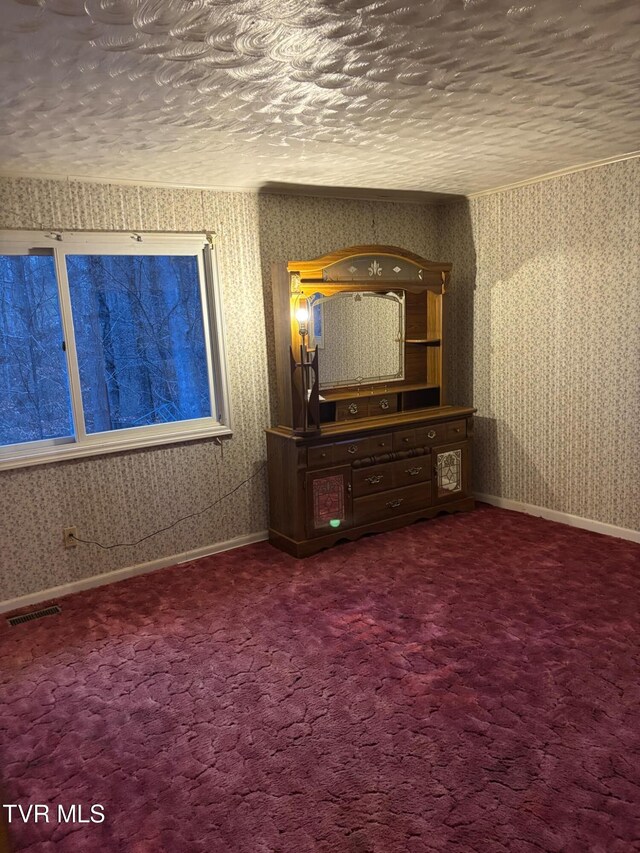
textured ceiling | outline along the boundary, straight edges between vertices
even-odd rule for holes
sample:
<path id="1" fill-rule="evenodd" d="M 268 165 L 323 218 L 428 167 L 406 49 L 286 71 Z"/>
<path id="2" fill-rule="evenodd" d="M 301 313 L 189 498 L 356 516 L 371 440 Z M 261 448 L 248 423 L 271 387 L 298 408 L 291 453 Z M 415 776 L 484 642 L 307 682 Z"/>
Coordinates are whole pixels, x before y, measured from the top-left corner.
<path id="1" fill-rule="evenodd" d="M 257 187 L 269 182 L 471 193 L 639 149 L 640 4 L 635 0 L 584 0 L 579 4 L 547 0 L 516 5 L 498 0 L 434 0 L 430 2 L 337 0 L 0 0 L 2 31 L 0 38 L 0 169 L 6 173 L 66 175 L 225 187 Z"/>

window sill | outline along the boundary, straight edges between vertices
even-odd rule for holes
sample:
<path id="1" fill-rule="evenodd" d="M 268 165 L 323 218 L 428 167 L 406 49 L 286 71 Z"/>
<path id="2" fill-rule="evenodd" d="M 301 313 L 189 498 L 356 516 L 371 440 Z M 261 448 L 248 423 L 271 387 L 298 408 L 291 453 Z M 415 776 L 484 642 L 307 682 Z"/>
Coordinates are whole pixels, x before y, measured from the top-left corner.
<path id="1" fill-rule="evenodd" d="M 165 433 L 161 435 L 132 437 L 122 440 L 115 444 L 82 444 L 70 443 L 66 445 L 48 446 L 24 455 L 19 454 L 9 457 L 0 458 L 0 471 L 60 462 L 67 460 L 97 456 L 142 449 L 151 449 L 165 445 L 214 438 L 230 437 L 233 431 L 226 425 L 220 424 L 188 432 Z"/>

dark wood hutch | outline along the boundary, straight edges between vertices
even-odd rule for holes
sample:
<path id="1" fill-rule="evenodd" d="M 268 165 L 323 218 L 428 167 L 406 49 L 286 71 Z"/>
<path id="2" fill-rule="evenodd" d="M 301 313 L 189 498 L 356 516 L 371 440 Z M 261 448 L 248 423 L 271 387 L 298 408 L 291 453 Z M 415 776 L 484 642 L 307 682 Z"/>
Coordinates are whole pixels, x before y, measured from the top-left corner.
<path id="1" fill-rule="evenodd" d="M 270 524 L 270 543 L 296 556 L 305 557 L 344 539 L 355 539 L 367 533 L 387 530 L 444 512 L 471 510 L 474 505 L 469 479 L 474 408 L 446 405 L 443 381 L 443 300 L 452 264 L 433 262 L 391 246 L 356 246 L 313 260 L 274 265 L 272 273 L 278 392 L 278 426 L 267 430 Z"/>

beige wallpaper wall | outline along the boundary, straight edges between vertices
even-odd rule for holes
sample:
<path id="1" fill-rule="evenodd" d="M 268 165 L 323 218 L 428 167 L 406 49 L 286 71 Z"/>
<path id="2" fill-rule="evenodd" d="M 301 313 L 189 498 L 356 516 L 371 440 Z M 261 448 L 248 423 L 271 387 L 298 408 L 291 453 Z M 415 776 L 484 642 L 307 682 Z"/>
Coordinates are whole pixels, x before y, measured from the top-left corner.
<path id="1" fill-rule="evenodd" d="M 0 601 L 101 573 L 179 553 L 267 528 L 265 481 L 263 474 L 212 510 L 138 546 L 105 551 L 84 544 L 66 552 L 61 545 L 62 527 L 76 524 L 80 536 L 104 542 L 131 541 L 209 503 L 255 472 L 265 459 L 264 428 L 270 424 L 268 353 L 272 351 L 264 328 L 272 323 L 269 281 L 271 262 L 314 257 L 345 245 L 380 242 L 400 245 L 429 257 L 437 257 L 437 210 L 421 205 L 169 189 L 26 179 L 0 179 L 0 228 L 38 228 L 172 231 L 214 229 L 220 234 L 220 260 L 235 435 L 222 449 L 205 441 L 0 472 Z"/>
<path id="2" fill-rule="evenodd" d="M 439 253 L 455 265 L 447 315 L 451 344 L 449 366 L 452 399 L 478 406 L 475 485 L 478 491 L 541 506 L 635 530 L 640 529 L 640 161 L 636 158 L 441 208 Z"/>
<path id="3" fill-rule="evenodd" d="M 363 296 L 359 293 L 347 293 L 340 296 L 334 295 L 314 306 L 314 314 L 317 307 L 323 312 L 322 335 L 318 341 L 312 336 L 313 326 L 311 316 L 309 345 L 313 348 L 317 345 L 320 351 L 320 391 L 325 388 L 401 378 L 404 374 L 404 300 L 397 299 L 394 295 L 375 293 Z"/>
<path id="4" fill-rule="evenodd" d="M 453 260 L 454 274 L 448 293 L 446 372 L 450 401 L 478 406 L 475 484 L 476 490 L 633 529 L 640 529 L 640 250 L 640 160 L 631 160 L 444 207 L 273 195 L 210 192 L 25 179 L 0 179 L 0 228 L 54 228 L 180 230 L 216 229 L 220 236 L 220 257 L 235 433 L 223 450 L 206 441 L 0 472 L 0 600 L 266 529 L 265 479 L 262 474 L 214 510 L 134 547 L 103 551 L 88 545 L 66 552 L 61 545 L 62 527 L 75 523 L 81 535 L 107 542 L 132 540 L 207 504 L 256 471 L 264 460 L 264 428 L 270 422 L 269 365 L 272 353 L 269 277 L 271 262 L 314 257 L 342 246 L 360 243 L 392 243 L 437 260 Z"/>

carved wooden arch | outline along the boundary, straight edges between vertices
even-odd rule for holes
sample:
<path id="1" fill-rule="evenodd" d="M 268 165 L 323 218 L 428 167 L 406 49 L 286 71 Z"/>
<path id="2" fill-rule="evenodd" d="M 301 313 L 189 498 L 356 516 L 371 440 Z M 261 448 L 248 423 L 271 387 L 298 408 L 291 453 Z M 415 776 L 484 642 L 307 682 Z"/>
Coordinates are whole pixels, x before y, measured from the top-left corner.
<path id="1" fill-rule="evenodd" d="M 424 285 L 446 285 L 452 265 L 448 263 L 431 261 L 418 255 L 394 246 L 362 245 L 345 248 L 312 260 L 288 262 L 288 271 L 302 284 L 316 282 L 348 284 L 357 284 L 361 286 L 365 282 L 375 286 L 403 285 L 411 284 L 417 287 Z"/>

